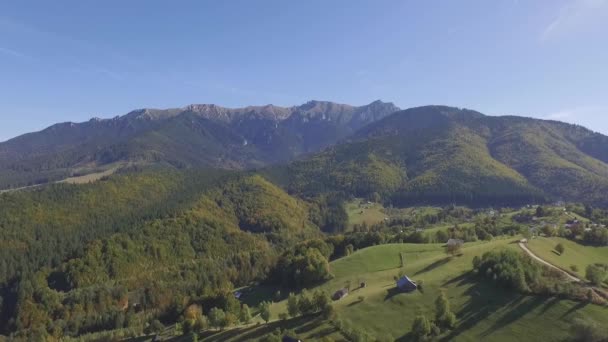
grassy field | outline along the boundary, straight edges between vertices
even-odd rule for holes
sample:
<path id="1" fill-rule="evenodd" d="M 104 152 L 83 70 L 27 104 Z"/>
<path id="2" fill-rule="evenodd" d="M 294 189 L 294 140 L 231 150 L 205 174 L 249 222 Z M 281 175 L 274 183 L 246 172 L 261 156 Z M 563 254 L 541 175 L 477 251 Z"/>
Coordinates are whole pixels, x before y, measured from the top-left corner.
<path id="1" fill-rule="evenodd" d="M 89 173 L 85 175 L 81 176 L 70 177 L 65 179 L 54 182 L 22 187 L 11 189 L 4 190 L 0 190 L 0 193 L 19 191 L 24 190 L 33 189 L 45 186 L 49 184 L 58 183 L 80 184 L 84 184 L 97 181 L 106 176 L 109 176 L 116 172 L 118 169 L 124 166 L 124 163 L 117 163 L 108 165 L 106 169 L 96 172 Z M 82 172 L 86 172 L 85 168 Z"/>
<path id="2" fill-rule="evenodd" d="M 368 201 L 361 199 L 357 199 L 345 203 L 345 209 L 348 215 L 349 223 L 350 228 L 351 226 L 364 224 L 371 225 L 379 223 L 386 219 L 413 218 L 417 216 L 421 216 L 437 214 L 441 211 L 441 208 L 433 207 L 420 207 L 398 208 L 385 208 L 381 203 L 368 203 Z M 436 227 L 440 229 L 444 227 Z"/>
<path id="3" fill-rule="evenodd" d="M 567 239 L 555 237 L 551 238 L 539 237 L 529 241 L 528 246 L 530 250 L 543 259 L 559 267 L 584 279 L 586 267 L 590 264 L 597 263 L 604 263 L 608 262 L 608 247 L 603 247 L 585 246 Z M 565 248 L 563 255 L 559 255 L 555 250 L 557 243 L 561 243 Z M 575 265 L 579 272 L 572 271 L 571 266 Z"/>
<path id="4" fill-rule="evenodd" d="M 348 215 L 349 221 L 349 226 L 360 225 L 364 223 L 368 225 L 372 225 L 383 221 L 387 215 L 385 214 L 383 206 L 381 204 L 375 203 L 368 204 L 368 202 L 361 199 L 356 199 L 345 204 L 345 208 Z"/>
<path id="5" fill-rule="evenodd" d="M 72 177 L 66 179 L 58 182 L 59 183 L 80 184 L 84 184 L 96 181 L 104 177 L 112 175 L 115 172 L 123 165 L 120 164 L 103 171 L 87 174 L 82 176 Z"/>
<path id="6" fill-rule="evenodd" d="M 602 307 L 553 298 L 534 296 L 526 296 L 498 287 L 489 281 L 478 281 L 470 272 L 473 257 L 491 250 L 510 248 L 519 250 L 513 237 L 486 242 L 465 244 L 462 256 L 450 258 L 444 252 L 440 244 L 421 245 L 407 244 L 383 245 L 360 250 L 350 256 L 332 262 L 331 267 L 335 278 L 317 288 L 332 293 L 350 283 L 352 291 L 348 297 L 334 304 L 340 318 L 376 336 L 391 336 L 398 341 L 410 341 L 409 332 L 414 318 L 421 314 L 431 318 L 434 314 L 434 301 L 441 291 L 445 291 L 450 299 L 452 307 L 458 318 L 458 326 L 454 331 L 440 338 L 445 341 L 498 341 L 529 340 L 532 335 L 548 341 L 567 339 L 569 325 L 575 317 L 594 319 L 601 322 L 608 314 L 608 309 Z M 257 337 L 280 326 L 293 329 L 305 340 L 314 340 L 327 335 L 337 340 L 343 339 L 335 329 L 326 323 L 312 318 L 301 318 L 284 322 L 276 322 L 269 327 L 262 325 L 222 333 L 207 337 L 208 341 L 239 341 Z M 418 292 L 407 294 L 395 292 L 393 278 L 401 271 L 417 281 L 423 281 L 424 293 Z M 277 317 L 279 313 L 286 312 L 286 302 L 272 304 L 272 317 Z M 399 252 L 405 255 L 405 268 L 400 269 Z M 367 288 L 356 289 L 361 281 L 366 281 Z"/>

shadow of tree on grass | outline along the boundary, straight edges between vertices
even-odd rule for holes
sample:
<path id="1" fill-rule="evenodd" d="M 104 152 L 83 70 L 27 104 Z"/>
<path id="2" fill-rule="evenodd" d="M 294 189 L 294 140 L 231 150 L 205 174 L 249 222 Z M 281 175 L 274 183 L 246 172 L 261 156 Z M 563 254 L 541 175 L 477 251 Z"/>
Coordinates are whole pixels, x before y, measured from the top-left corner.
<path id="1" fill-rule="evenodd" d="M 415 273 L 414 276 L 417 276 L 431 271 L 448 263 L 452 260 L 449 256 L 445 258 L 437 261 L 429 265 Z"/>

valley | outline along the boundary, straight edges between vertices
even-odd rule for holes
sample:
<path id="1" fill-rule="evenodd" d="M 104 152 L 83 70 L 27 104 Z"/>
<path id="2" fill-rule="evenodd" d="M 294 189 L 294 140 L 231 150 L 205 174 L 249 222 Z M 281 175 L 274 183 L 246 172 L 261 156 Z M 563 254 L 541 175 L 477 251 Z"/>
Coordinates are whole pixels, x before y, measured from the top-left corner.
<path id="1" fill-rule="evenodd" d="M 608 342 L 608 66 L 608 0 L 484 1 L 213 1 L 29 1 L 0 1 L 0 342 Z"/>
<path id="2" fill-rule="evenodd" d="M 595 142 L 605 139 L 582 128 L 555 122 L 512 117 L 489 117 L 472 111 L 440 106 L 421 107 L 391 113 L 372 111 L 386 104 L 374 103 L 364 108 L 313 102 L 286 110 L 267 106 L 235 111 L 209 106 L 163 111 L 141 110 L 116 119 L 82 124 L 96 150 L 66 147 L 83 137 L 62 134 L 62 166 L 39 173 L 32 163 L 23 174 L 46 178 L 45 172 L 71 173 L 71 178 L 51 178 L 44 185 L 0 193 L 0 334 L 11 340 L 131 340 L 274 341 L 283 336 L 325 341 L 504 340 L 522 339 L 541 330 L 547 340 L 569 339 L 583 331 L 604 334 L 599 324 L 605 316 L 608 299 L 608 215 L 603 194 L 608 183 L 606 158 Z M 307 117 L 305 126 L 316 120 L 337 129 L 350 129 L 314 147 L 304 147 L 304 135 L 288 155 L 270 154 L 242 130 L 238 120 L 267 120 L 285 124 L 295 117 Z M 91 137 L 113 135 L 122 143 L 102 152 Z M 406 293 L 395 289 L 397 279 L 414 284 L 418 290 Z M 436 316 L 436 298 L 448 301 L 451 312 Z M 70 159 L 74 155 L 90 172 L 70 170 Z M 61 126 L 16 140 L 21 148 L 24 141 L 66 127 Z M 28 158 L 0 164 L 15 172 Z M 142 120 L 130 134 L 114 128 Z M 18 152 L 7 152 L 16 142 L 7 142 L 0 159 Z M 538 259 L 528 256 L 519 244 L 524 244 Z M 332 300 L 340 290 L 348 296 Z"/>

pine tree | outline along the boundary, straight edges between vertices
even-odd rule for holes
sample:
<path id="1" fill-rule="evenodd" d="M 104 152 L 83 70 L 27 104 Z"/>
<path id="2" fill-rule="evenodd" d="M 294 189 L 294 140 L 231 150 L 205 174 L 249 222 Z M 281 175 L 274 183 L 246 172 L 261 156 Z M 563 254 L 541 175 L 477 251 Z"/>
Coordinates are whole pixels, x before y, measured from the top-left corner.
<path id="1" fill-rule="evenodd" d="M 240 314 L 239 316 L 239 320 L 243 323 L 247 324 L 251 322 L 251 315 L 250 310 L 247 304 L 244 304 L 241 308 Z"/>
<path id="2" fill-rule="evenodd" d="M 270 307 L 270 303 L 266 302 L 262 302 L 260 305 L 260 310 L 261 310 L 260 314 L 262 319 L 267 323 L 270 321 L 271 316 Z"/>
<path id="3" fill-rule="evenodd" d="M 287 307 L 288 313 L 290 317 L 296 317 L 300 314 L 298 302 L 298 298 L 292 293 L 290 293 L 288 297 L 287 303 Z"/>
<path id="4" fill-rule="evenodd" d="M 414 321 L 412 327 L 412 332 L 415 337 L 419 340 L 425 339 L 431 332 L 431 325 L 427 318 L 424 316 L 418 316 Z"/>

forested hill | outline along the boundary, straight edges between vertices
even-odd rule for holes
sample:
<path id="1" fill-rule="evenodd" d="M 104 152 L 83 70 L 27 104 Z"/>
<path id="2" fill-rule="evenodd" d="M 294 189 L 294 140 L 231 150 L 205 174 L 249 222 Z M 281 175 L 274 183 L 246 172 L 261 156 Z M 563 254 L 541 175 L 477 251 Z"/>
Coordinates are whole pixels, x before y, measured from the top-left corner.
<path id="1" fill-rule="evenodd" d="M 354 132 L 364 126 L 400 109 L 392 104 L 377 101 L 361 107 L 320 101 L 311 101 L 300 106 L 284 107 L 269 105 L 231 109 L 213 105 L 191 105 L 181 108 L 163 110 L 151 109 L 141 109 L 113 119 L 94 118 L 84 123 L 59 123 L 39 132 L 29 133 L 0 144 L 0 189 L 13 188 L 57 180 L 80 174 L 85 174 L 128 162 L 149 165 L 162 165 L 180 168 L 197 167 L 216 167 L 230 169 L 241 169 L 288 161 L 304 153 L 317 152 Z"/>
<path id="2" fill-rule="evenodd" d="M 608 173 L 608 137 L 579 126 L 559 122 L 509 116 L 495 117 L 468 110 L 441 106 L 427 106 L 400 111 L 363 128 L 345 142 L 307 159 L 295 162 L 282 170 L 283 180 L 292 191 L 303 194 L 314 194 L 329 191 L 341 191 L 357 196 L 380 197 L 397 205 L 426 202 L 431 203 L 508 204 L 560 199 L 607 205 Z"/>
<path id="3" fill-rule="evenodd" d="M 231 289 L 266 277 L 281 251 L 297 242 L 322 236 L 319 227 L 323 221 L 322 202 L 305 202 L 289 195 L 260 176 L 247 174 L 209 171 L 148 171 L 115 175 L 92 184 L 82 185 L 57 184 L 38 190 L 0 194 L 0 335 L 16 332 L 24 336 L 41 331 L 55 331 L 59 337 L 122 327 L 127 319 L 121 309 L 125 302 L 138 303 L 160 316 L 167 314 L 174 320 L 171 308 L 187 298 L 228 293 L 232 299 Z"/>

